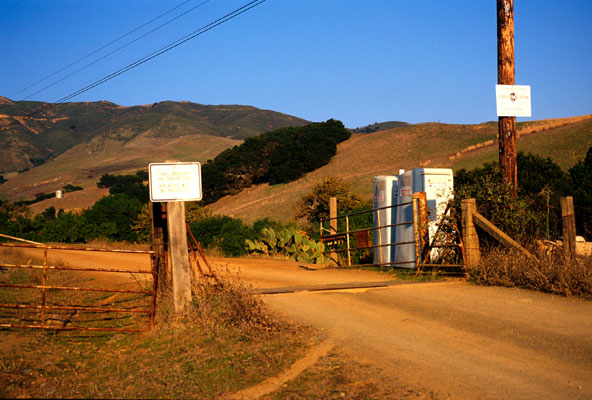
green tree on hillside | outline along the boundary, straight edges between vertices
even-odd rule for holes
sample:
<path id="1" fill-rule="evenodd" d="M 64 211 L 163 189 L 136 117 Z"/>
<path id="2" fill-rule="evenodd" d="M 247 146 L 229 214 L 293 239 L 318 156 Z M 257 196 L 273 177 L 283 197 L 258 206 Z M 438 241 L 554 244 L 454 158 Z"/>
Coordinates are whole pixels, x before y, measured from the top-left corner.
<path id="1" fill-rule="evenodd" d="M 321 123 L 314 123 L 301 127 L 295 127 L 283 128 L 254 137 L 246 139 L 243 144 L 224 151 L 213 160 L 208 161 L 202 168 L 203 191 L 205 204 L 213 203 L 223 196 L 235 194 L 252 185 L 264 183 L 276 184 L 289 182 L 298 179 L 306 173 L 314 170 L 328 163 L 337 150 L 337 144 L 349 138 L 351 134 L 340 122 L 332 119 Z"/>
<path id="2" fill-rule="evenodd" d="M 587 241 L 592 241 L 592 146 L 587 151 L 585 158 L 572 167 L 568 172 L 573 188 L 574 205 L 576 217 L 576 224 L 577 230 L 580 234 L 584 235 Z"/>
<path id="3" fill-rule="evenodd" d="M 358 196 L 352 193 L 349 183 L 343 181 L 341 178 L 335 176 L 326 178 L 314 186 L 311 191 L 300 198 L 297 204 L 297 218 L 304 218 L 310 223 L 318 223 L 320 219 L 329 217 L 329 203 L 331 197 L 336 197 L 339 211 L 340 214 L 348 213 L 357 208 L 363 205 L 362 199 Z"/>
<path id="4" fill-rule="evenodd" d="M 97 238 L 104 238 L 115 241 L 120 241 L 135 242 L 137 239 L 137 233 L 132 229 L 134 222 L 140 213 L 142 204 L 137 198 L 131 197 L 125 194 L 113 194 L 99 200 L 90 208 L 85 210 L 82 215 L 84 217 L 87 226 L 86 239 L 91 240 Z"/>

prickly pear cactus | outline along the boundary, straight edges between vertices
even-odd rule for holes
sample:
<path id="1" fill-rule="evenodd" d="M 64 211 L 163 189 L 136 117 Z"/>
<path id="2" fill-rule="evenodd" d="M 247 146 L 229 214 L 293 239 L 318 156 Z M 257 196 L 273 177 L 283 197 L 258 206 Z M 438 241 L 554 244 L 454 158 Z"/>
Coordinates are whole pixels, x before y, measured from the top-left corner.
<path id="1" fill-rule="evenodd" d="M 321 263 L 322 244 L 311 239 L 307 236 L 305 232 L 295 230 L 294 228 L 286 228 L 276 232 L 273 228 L 265 228 L 262 232 L 262 236 L 260 241 L 257 240 L 253 241 L 246 239 L 245 243 L 247 249 L 250 254 L 260 254 L 275 257 L 280 257 L 306 263 Z"/>

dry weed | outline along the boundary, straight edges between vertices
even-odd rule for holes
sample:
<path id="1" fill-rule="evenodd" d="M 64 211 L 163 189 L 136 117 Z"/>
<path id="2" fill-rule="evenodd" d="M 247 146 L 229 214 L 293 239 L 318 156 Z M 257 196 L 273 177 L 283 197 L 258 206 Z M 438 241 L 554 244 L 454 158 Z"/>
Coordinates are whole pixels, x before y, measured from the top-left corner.
<path id="1" fill-rule="evenodd" d="M 260 333 L 278 330 L 278 323 L 264 306 L 262 300 L 237 277 L 219 278 L 215 281 L 211 280 L 203 280 L 194 286 L 194 304 L 197 315 L 202 323 L 213 328 L 220 327 L 236 327 L 254 333 Z"/>
<path id="2" fill-rule="evenodd" d="M 496 248 L 492 248 L 483 253 L 480 265 L 470 270 L 471 279 L 480 284 L 523 288 L 567 296 L 592 297 L 592 258 L 580 258 L 567 262 L 561 254 L 554 253 L 537 259 L 529 258 L 519 251 Z"/>

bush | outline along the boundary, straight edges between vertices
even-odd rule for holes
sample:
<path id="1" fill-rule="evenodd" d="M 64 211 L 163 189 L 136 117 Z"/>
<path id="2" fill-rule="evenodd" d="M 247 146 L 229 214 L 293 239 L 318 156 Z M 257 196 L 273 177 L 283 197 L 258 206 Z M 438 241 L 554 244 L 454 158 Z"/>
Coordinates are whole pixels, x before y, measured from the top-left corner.
<path id="1" fill-rule="evenodd" d="M 491 248 L 483 253 L 480 265 L 471 269 L 469 273 L 472 280 L 480 284 L 522 288 L 569 296 L 575 296 L 592 297 L 592 258 L 579 258 L 567 263 L 561 254 L 553 254 L 536 259 L 525 256 L 521 251 L 495 248 Z"/>
<path id="2" fill-rule="evenodd" d="M 123 175 L 117 176 L 106 174 L 101 177 L 97 183 L 97 187 L 102 188 L 110 188 L 109 192 L 111 195 L 120 194 L 124 194 L 130 197 L 138 199 L 142 203 L 148 203 L 149 199 L 149 187 L 142 182 L 148 180 L 147 172 L 143 171 L 139 171 L 134 175 Z"/>
<path id="3" fill-rule="evenodd" d="M 68 184 L 62 188 L 64 192 L 65 193 L 84 190 L 83 189 L 83 187 L 79 186 L 73 186 L 75 185 Z"/>
<path id="4" fill-rule="evenodd" d="M 577 232 L 585 236 L 587 241 L 592 241 L 592 146 L 587 151 L 586 157 L 571 168 L 568 172 L 573 188 L 574 207 L 575 211 Z"/>
<path id="5" fill-rule="evenodd" d="M 69 213 L 61 213 L 55 218 L 46 220 L 41 229 L 41 241 L 46 242 L 71 243 L 78 243 L 85 242 L 86 221 L 83 217 L 67 212 Z"/>
<path id="6" fill-rule="evenodd" d="M 331 197 L 336 197 L 339 211 L 340 214 L 348 213 L 364 204 L 359 196 L 351 193 L 350 185 L 337 177 L 328 177 L 319 183 L 313 186 L 310 192 L 300 198 L 297 204 L 297 218 L 303 218 L 312 224 L 317 224 L 321 218 L 329 218 L 329 203 Z"/>
<path id="7" fill-rule="evenodd" d="M 90 208 L 85 210 L 82 215 L 86 222 L 86 227 L 85 238 L 87 241 L 99 238 L 103 238 L 114 241 L 119 241 L 136 242 L 138 238 L 137 234 L 132 228 L 134 223 L 141 211 L 142 203 L 137 199 L 124 194 L 117 194 L 107 196 L 99 200 Z"/>
<path id="8" fill-rule="evenodd" d="M 238 257 L 246 254 L 245 243 L 245 239 L 253 239 L 257 236 L 253 230 L 239 219 L 235 219 L 227 216 L 214 216 L 190 223 L 190 227 L 197 240 L 205 247 L 212 249 L 216 248 L 220 250 L 227 256 Z"/>
<path id="9" fill-rule="evenodd" d="M 516 197 L 511 186 L 502 184 L 499 169 L 498 162 L 487 163 L 483 167 L 468 171 L 462 169 L 456 172 L 454 181 L 455 189 L 455 215 L 460 215 L 460 200 L 466 198 L 475 198 L 478 206 L 478 211 L 505 232 L 517 240 L 539 237 L 552 237 L 557 238 L 561 236 L 561 220 L 560 197 L 570 194 L 570 185 L 566 174 L 549 158 L 543 158 L 536 155 L 519 152 L 517 157 L 518 169 L 518 189 Z"/>
<path id="10" fill-rule="evenodd" d="M 260 240 L 252 240 L 246 239 L 246 244 L 250 253 L 255 254 L 262 254 L 268 256 L 275 257 L 279 256 L 283 258 L 306 263 L 320 263 L 322 259 L 322 255 L 323 247 L 321 243 L 313 240 L 307 236 L 305 232 L 299 231 L 292 227 L 288 227 L 276 230 L 270 227 L 263 229 L 260 236 Z"/>

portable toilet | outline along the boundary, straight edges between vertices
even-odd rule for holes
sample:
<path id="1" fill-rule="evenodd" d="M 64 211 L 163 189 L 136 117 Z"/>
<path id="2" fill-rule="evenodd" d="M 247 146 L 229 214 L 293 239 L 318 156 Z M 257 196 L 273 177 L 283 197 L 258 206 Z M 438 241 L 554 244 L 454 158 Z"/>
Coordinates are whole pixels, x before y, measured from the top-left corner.
<path id="1" fill-rule="evenodd" d="M 413 198 L 413 171 L 405 171 L 398 177 L 400 182 L 396 204 L 398 205 L 394 220 L 395 225 L 392 230 L 393 243 L 392 250 L 392 258 L 393 266 L 401 268 L 413 268 L 415 264 L 414 225 L 408 223 L 413 220 L 413 208 L 411 203 Z"/>
<path id="2" fill-rule="evenodd" d="M 416 261 L 414 229 L 412 222 L 413 218 L 413 207 L 411 203 L 413 198 L 413 194 L 419 192 L 426 192 L 428 219 L 428 229 L 430 240 L 432 240 L 437 230 L 437 226 L 445 211 L 448 203 L 453 198 L 453 173 L 452 169 L 434 168 L 418 168 L 405 172 L 399 176 L 399 191 L 396 204 L 400 205 L 397 209 L 392 235 L 392 243 L 399 243 L 393 245 L 391 254 L 394 267 L 413 268 Z M 431 253 L 434 257 L 439 252 L 435 251 Z"/>
<path id="3" fill-rule="evenodd" d="M 453 173 L 452 169 L 436 168 L 417 168 L 412 170 L 413 174 L 413 192 L 426 192 L 428 217 L 428 224 L 430 240 L 432 240 L 437 229 L 438 224 L 446 210 L 447 205 L 453 198 Z"/>
<path id="4" fill-rule="evenodd" d="M 373 178 L 373 208 L 378 210 L 373 214 L 374 226 L 378 228 L 374 230 L 374 245 L 383 245 L 391 243 L 391 235 L 392 231 L 391 227 L 393 219 L 393 212 L 394 208 L 390 208 L 382 209 L 382 208 L 391 206 L 396 203 L 396 197 L 398 194 L 398 176 L 377 176 Z M 391 260 L 391 246 L 374 247 L 373 256 L 373 264 L 389 263 Z"/>

